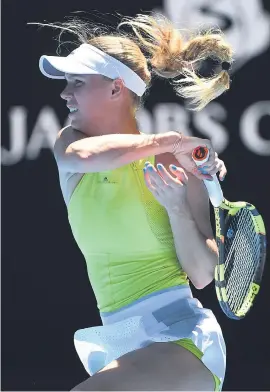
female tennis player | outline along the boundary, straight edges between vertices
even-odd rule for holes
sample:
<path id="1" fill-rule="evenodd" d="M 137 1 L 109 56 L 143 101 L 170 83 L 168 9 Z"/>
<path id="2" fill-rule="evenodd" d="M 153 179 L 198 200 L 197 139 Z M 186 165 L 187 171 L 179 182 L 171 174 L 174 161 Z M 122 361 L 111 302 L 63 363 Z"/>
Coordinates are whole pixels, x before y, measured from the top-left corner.
<path id="1" fill-rule="evenodd" d="M 79 330 L 75 334 L 75 347 L 84 367 L 91 377 L 73 389 L 78 391 L 99 390 L 220 390 L 223 382 L 225 371 L 225 346 L 221 330 L 212 312 L 203 308 L 199 301 L 192 296 L 189 281 L 200 290 L 212 281 L 218 256 L 209 218 L 209 201 L 202 179 L 212 179 L 211 175 L 218 172 L 221 180 L 227 172 L 224 164 L 217 156 L 209 140 L 185 136 L 178 132 L 167 132 L 150 135 L 142 134 L 138 128 L 136 114 L 142 97 L 150 86 L 152 76 L 157 75 L 171 81 L 177 93 L 190 100 L 195 109 L 199 109 L 229 88 L 229 67 L 232 60 L 232 51 L 221 33 L 205 33 L 185 41 L 167 18 L 138 15 L 134 18 L 125 18 L 120 25 L 126 24 L 132 33 L 110 33 L 90 28 L 76 21 L 51 26 L 76 33 L 82 44 L 66 57 L 54 56 L 41 56 L 39 69 L 49 78 L 66 79 L 67 84 L 61 96 L 67 102 L 71 124 L 59 132 L 54 151 L 59 171 L 61 188 L 67 207 L 69 221 L 75 239 L 85 258 L 90 281 L 95 294 L 103 325 Z M 198 169 L 191 158 L 192 150 L 201 145 L 207 146 L 211 152 L 208 163 Z M 205 70 L 211 62 L 211 72 Z"/>

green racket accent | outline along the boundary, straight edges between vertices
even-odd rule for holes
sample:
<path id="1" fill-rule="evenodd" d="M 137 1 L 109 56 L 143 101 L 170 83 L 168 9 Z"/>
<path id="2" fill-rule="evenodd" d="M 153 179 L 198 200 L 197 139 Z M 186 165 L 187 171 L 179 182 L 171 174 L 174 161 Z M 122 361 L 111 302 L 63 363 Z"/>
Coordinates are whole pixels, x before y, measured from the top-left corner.
<path id="1" fill-rule="evenodd" d="M 249 312 L 258 294 L 263 273 L 266 255 L 266 233 L 264 223 L 262 217 L 254 206 L 245 202 L 237 202 L 233 203 L 224 199 L 220 207 L 214 208 L 216 225 L 216 240 L 219 252 L 219 259 L 215 271 L 215 281 L 217 298 L 224 313 L 229 317 L 237 320 L 241 319 Z M 225 218 L 225 211 L 227 211 L 227 215 Z"/>
<path id="2" fill-rule="evenodd" d="M 258 284 L 254 283 L 252 283 L 250 287 L 247 295 L 240 309 L 236 312 L 236 316 L 239 317 L 243 317 L 249 310 L 253 304 L 253 302 L 255 298 L 259 291 L 260 287 Z"/>

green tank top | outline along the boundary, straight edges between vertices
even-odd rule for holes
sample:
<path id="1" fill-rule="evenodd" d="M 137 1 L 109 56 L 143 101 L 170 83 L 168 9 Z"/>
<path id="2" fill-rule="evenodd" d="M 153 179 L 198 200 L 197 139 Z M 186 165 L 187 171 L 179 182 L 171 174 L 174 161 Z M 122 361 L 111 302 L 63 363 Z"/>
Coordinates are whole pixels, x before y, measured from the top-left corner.
<path id="1" fill-rule="evenodd" d="M 143 168 L 146 160 L 139 160 L 111 171 L 84 174 L 81 180 L 74 191 L 68 206 L 68 216 L 71 228 L 75 239 L 86 260 L 88 274 L 97 302 L 98 307 L 101 312 L 114 311 L 144 296 L 160 290 L 179 285 L 188 283 L 187 276 L 182 270 L 176 255 L 171 228 L 166 210 L 160 205 L 146 186 L 144 181 Z M 147 161 L 154 163 L 154 157 L 149 157 Z"/>

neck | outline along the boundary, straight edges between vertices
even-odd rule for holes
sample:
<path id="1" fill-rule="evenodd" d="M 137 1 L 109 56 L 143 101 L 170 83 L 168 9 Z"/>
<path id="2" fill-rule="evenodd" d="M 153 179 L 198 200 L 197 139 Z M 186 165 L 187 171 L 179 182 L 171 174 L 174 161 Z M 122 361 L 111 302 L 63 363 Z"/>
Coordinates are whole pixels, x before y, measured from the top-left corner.
<path id="1" fill-rule="evenodd" d="M 108 134 L 138 134 L 140 133 L 137 122 L 135 116 L 134 111 L 130 112 L 126 112 L 122 111 L 121 113 L 110 113 L 112 114 L 107 113 L 103 118 L 90 124 L 89 125 L 87 130 L 85 133 L 90 136 L 96 136 Z"/>

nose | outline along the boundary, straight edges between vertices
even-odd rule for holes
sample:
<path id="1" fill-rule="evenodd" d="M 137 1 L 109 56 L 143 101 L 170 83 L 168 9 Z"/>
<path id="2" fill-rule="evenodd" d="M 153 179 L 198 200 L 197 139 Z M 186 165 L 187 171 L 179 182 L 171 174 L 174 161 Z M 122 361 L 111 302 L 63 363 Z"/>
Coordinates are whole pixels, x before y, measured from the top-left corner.
<path id="1" fill-rule="evenodd" d="M 69 86 L 66 86 L 62 92 L 61 91 L 60 97 L 65 100 L 67 101 L 71 99 L 69 98 L 72 98 L 73 94 L 72 96 L 72 92 Z"/>

